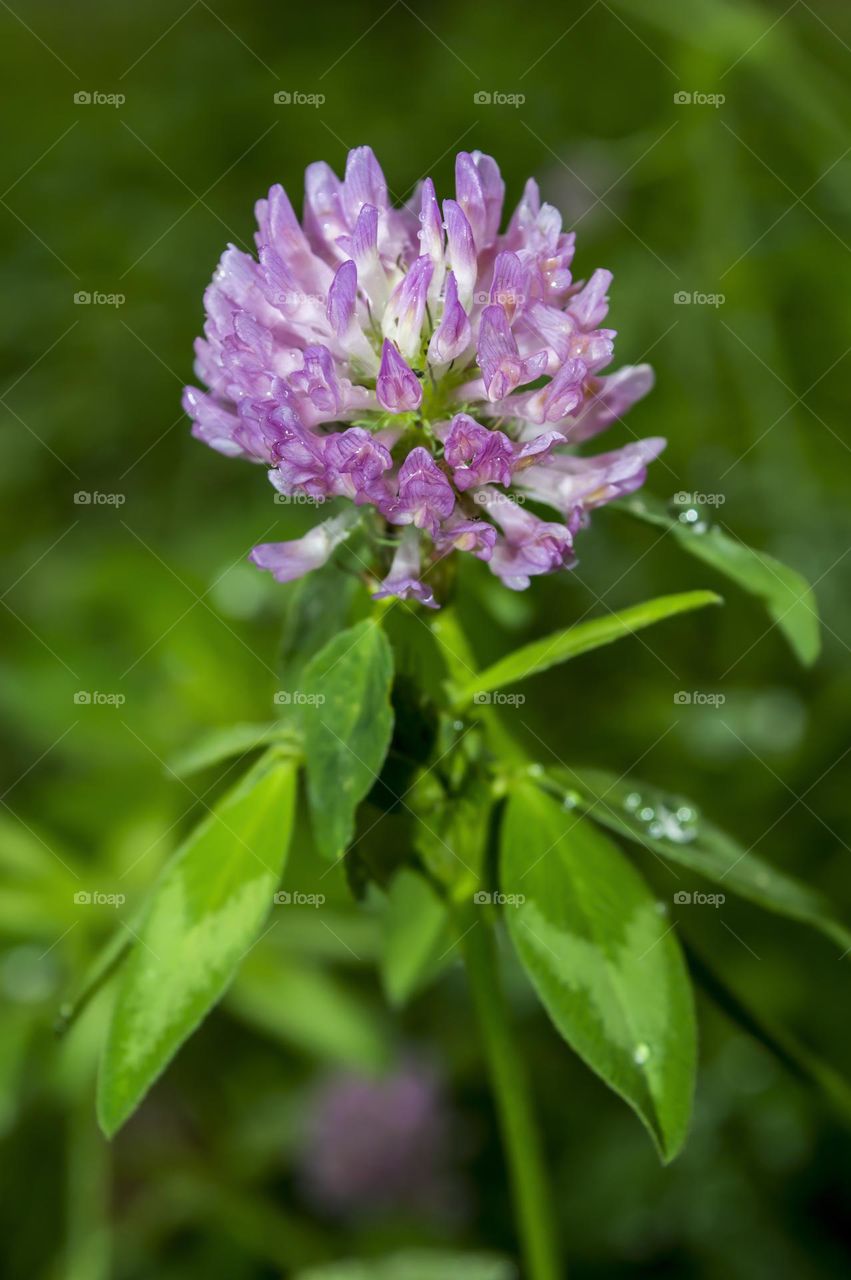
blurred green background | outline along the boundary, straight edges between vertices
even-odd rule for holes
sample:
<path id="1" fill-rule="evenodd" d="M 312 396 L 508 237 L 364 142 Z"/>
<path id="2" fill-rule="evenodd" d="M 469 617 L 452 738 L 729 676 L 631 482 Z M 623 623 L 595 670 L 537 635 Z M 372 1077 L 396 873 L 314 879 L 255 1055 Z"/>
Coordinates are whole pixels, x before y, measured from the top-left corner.
<path id="1" fill-rule="evenodd" d="M 138 905 L 161 864 L 233 770 L 177 781 L 164 765 L 205 729 L 272 718 L 278 637 L 289 593 L 244 563 L 252 544 L 307 528 L 310 513 L 276 505 L 260 470 L 227 461 L 192 440 L 178 402 L 202 320 L 201 293 L 225 244 L 251 242 L 254 200 L 279 180 L 299 206 L 305 164 L 322 157 L 341 171 L 348 146 L 371 143 L 399 200 L 426 174 L 449 195 L 456 150 L 481 148 L 499 159 L 513 205 L 530 173 L 578 232 L 577 271 L 614 270 L 610 323 L 619 331 L 616 364 L 651 360 L 658 387 L 628 418 L 633 433 L 669 437 L 648 487 L 665 500 L 682 491 L 719 496 L 715 519 L 809 575 L 825 619 L 824 657 L 803 673 L 758 607 L 657 535 L 615 512 L 600 512 L 580 543 L 580 568 L 516 597 L 496 590 L 480 564 L 463 580 L 462 613 L 481 658 L 583 616 L 695 584 L 721 588 L 727 607 L 674 623 L 531 682 L 513 725 L 543 762 L 598 763 L 680 789 L 759 852 L 849 905 L 848 789 L 851 587 L 849 485 L 851 14 L 844 3 L 633 0 L 555 5 L 456 3 L 274 6 L 256 0 L 71 6 L 37 1 L 0 8 L 5 141 L 2 163 L 3 289 L 3 594 L 0 969 L 0 1251 L 8 1278 L 261 1280 L 326 1260 L 420 1243 L 515 1250 L 501 1158 L 462 978 L 454 972 L 398 1019 L 387 1014 L 372 967 L 380 913 L 351 909 L 343 884 L 328 876 L 322 921 L 308 907 L 256 948 L 229 1001 L 204 1026 L 109 1152 L 95 1129 L 92 1077 L 109 999 L 97 1001 L 64 1043 L 51 1038 L 54 1013 L 100 941 Z M 563 1231 L 574 1276 L 823 1277 L 846 1274 L 848 1133 L 826 1104 L 702 1001 L 702 1060 L 694 1134 L 683 1158 L 663 1171 L 635 1120 L 570 1056 L 516 981 L 517 1009 L 545 1128 Z M 302 1129 L 328 1070 L 374 1071 L 414 1057 L 437 1070 L 459 1192 L 454 1215 L 423 1206 L 345 1216 L 315 1203 L 304 1186 Z M 688 922 L 728 979 L 841 1071 L 848 1069 L 846 957 L 801 929 L 730 902 L 722 913 L 694 910 Z M 75 904 L 79 890 L 125 895 L 121 909 Z M 679 690 L 723 693 L 724 706 L 676 703 Z M 275 102 L 279 93 L 323 95 L 320 105 Z M 293 882 L 308 890 L 316 873 L 297 858 Z M 124 95 L 124 102 L 74 101 L 78 94 Z"/>

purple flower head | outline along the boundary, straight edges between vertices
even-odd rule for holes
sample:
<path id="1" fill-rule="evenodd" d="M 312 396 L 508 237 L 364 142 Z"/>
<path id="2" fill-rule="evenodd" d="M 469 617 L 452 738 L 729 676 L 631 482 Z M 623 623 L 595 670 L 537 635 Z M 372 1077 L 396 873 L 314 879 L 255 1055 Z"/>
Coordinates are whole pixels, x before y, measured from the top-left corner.
<path id="1" fill-rule="evenodd" d="M 490 483 L 497 483 L 507 486 L 511 483 L 513 452 L 512 442 L 502 431 L 485 428 L 468 415 L 461 413 L 454 418 L 444 443 L 444 455 L 447 462 L 453 469 L 453 478 L 456 488 L 462 492 L 477 486 Z"/>
<path id="2" fill-rule="evenodd" d="M 278 582 L 287 582 L 296 579 L 326 563 L 335 549 L 348 535 L 351 519 L 346 515 L 327 520 L 314 528 L 301 538 L 287 542 L 260 544 L 252 550 L 249 558 L 260 568 L 270 571 Z"/>
<path id="3" fill-rule="evenodd" d="M 455 496 L 451 485 L 430 454 L 424 447 L 418 446 L 410 452 L 399 470 L 398 496 L 386 509 L 387 518 L 393 523 L 403 525 L 412 524 L 434 536 L 441 520 L 445 519 L 452 513 L 455 503 Z"/>
<path id="4" fill-rule="evenodd" d="M 387 576 L 373 594 L 376 599 L 395 597 L 402 599 L 414 599 L 431 608 L 438 608 L 432 589 L 420 579 L 421 559 L 419 538 L 413 529 L 408 529 L 402 534 Z"/>
<path id="5" fill-rule="evenodd" d="M 574 563 L 572 528 L 559 523 L 546 522 L 524 509 L 513 499 L 496 491 L 484 489 L 479 498 L 502 529 L 504 536 L 498 539 L 490 560 L 490 569 L 511 589 L 522 590 L 528 587 L 530 577 L 551 572 Z"/>
<path id="6" fill-rule="evenodd" d="M 351 258 L 340 265 L 329 288 L 326 310 L 327 317 L 335 334 L 339 338 L 345 334 L 354 320 L 357 296 L 357 287 L 358 277 L 356 264 Z"/>
<path id="7" fill-rule="evenodd" d="M 419 217 L 421 227 L 417 234 L 420 244 L 421 254 L 429 256 L 436 271 L 442 270 L 444 263 L 444 233 L 440 210 L 432 180 L 428 177 L 423 184 L 421 195 L 421 205 Z"/>
<path id="8" fill-rule="evenodd" d="M 528 282 L 528 272 L 517 255 L 507 250 L 497 255 L 494 265 L 493 277 L 488 300 L 492 304 L 501 306 L 510 325 L 522 310 L 527 298 Z"/>
<path id="9" fill-rule="evenodd" d="M 447 261 L 454 274 L 458 288 L 458 296 L 465 309 L 469 310 L 473 298 L 477 276 L 477 258 L 476 245 L 471 227 L 460 205 L 453 200 L 445 200 L 444 205 L 444 213 L 447 236 Z"/>
<path id="10" fill-rule="evenodd" d="M 457 202 L 464 214 L 470 227 L 476 247 L 479 253 L 488 248 L 496 238 L 501 218 L 505 189 L 498 167 L 492 158 L 477 151 L 472 153 L 461 152 L 457 157 L 455 169 Z"/>
<path id="11" fill-rule="evenodd" d="M 584 512 L 633 492 L 645 482 L 647 464 L 661 452 L 665 444 L 663 438 L 647 438 L 611 452 L 593 457 L 562 456 L 545 460 L 544 464 L 531 466 L 518 479 L 518 485 L 531 496 L 565 513 Z"/>
<path id="12" fill-rule="evenodd" d="M 470 345 L 472 336 L 472 329 L 469 318 L 459 300 L 456 280 L 453 272 L 449 271 L 446 277 L 445 297 L 442 317 L 431 338 L 428 350 L 428 358 L 436 364 L 441 364 L 453 361 L 460 357 Z"/>
<path id="13" fill-rule="evenodd" d="M 517 341 L 510 327 L 506 312 L 501 305 L 488 305 L 482 311 L 477 352 L 486 394 L 490 401 L 504 400 L 518 385 L 532 382 L 547 369 L 547 351 L 540 350 L 525 358 L 520 356 Z"/>
<path id="14" fill-rule="evenodd" d="M 330 473 L 341 487 L 334 490 L 354 499 L 359 504 L 368 502 L 377 503 L 390 497 L 383 473 L 392 467 L 392 458 L 386 447 L 364 428 L 352 427 L 344 431 L 333 434 L 325 438 L 325 460 Z"/>
<path id="15" fill-rule="evenodd" d="M 483 560 L 490 560 L 498 534 L 495 526 L 482 519 L 467 520 L 454 515 L 440 529 L 435 539 L 435 547 L 442 557 L 454 550 L 462 550 L 468 552 Z"/>
<path id="16" fill-rule="evenodd" d="M 298 1158 L 299 1182 L 310 1201 L 326 1215 L 357 1222 L 402 1213 L 443 1219 L 457 1215 L 458 1206 L 465 1198 L 457 1168 L 458 1126 L 435 1072 L 416 1060 L 381 1079 L 340 1072 L 328 1077 L 307 1100 Z"/>
<path id="17" fill-rule="evenodd" d="M 392 412 L 408 412 L 418 409 L 422 400 L 422 389 L 417 378 L 392 342 L 385 339 L 382 351 L 381 363 L 376 384 L 376 393 L 381 406 Z"/>
<path id="18" fill-rule="evenodd" d="M 381 166 L 368 146 L 350 152 L 342 179 L 321 161 L 307 168 L 302 222 L 280 185 L 257 203 L 256 256 L 228 247 L 204 296 L 205 329 L 195 348 L 198 386 L 185 388 L 183 403 L 197 437 L 220 453 L 264 464 L 281 494 L 343 504 L 342 512 L 301 539 L 258 547 L 251 558 L 285 582 L 319 565 L 358 525 L 380 596 L 394 594 L 434 605 L 427 574 L 436 561 L 456 551 L 479 557 L 512 589 L 573 563 L 573 537 L 594 508 L 639 486 L 663 442 L 651 439 L 596 457 L 577 457 L 576 447 L 619 419 L 653 384 L 647 365 L 604 374 L 612 359 L 615 332 L 605 327 L 612 276 L 598 269 L 584 282 L 573 280 L 574 237 L 531 179 L 503 231 L 504 184 L 495 161 L 477 150 L 457 156 L 454 197 L 439 201 L 431 179 L 424 180 L 410 208 L 392 208 Z M 551 507 L 555 518 L 541 520 L 511 500 L 519 494 Z"/>
<path id="19" fill-rule="evenodd" d="M 429 286 L 434 270 L 432 259 L 428 256 L 420 256 L 414 263 L 394 292 L 385 311 L 383 323 L 383 330 L 386 337 L 394 339 L 402 355 L 409 359 L 417 355 L 421 342 L 421 332 L 424 318 Z"/>

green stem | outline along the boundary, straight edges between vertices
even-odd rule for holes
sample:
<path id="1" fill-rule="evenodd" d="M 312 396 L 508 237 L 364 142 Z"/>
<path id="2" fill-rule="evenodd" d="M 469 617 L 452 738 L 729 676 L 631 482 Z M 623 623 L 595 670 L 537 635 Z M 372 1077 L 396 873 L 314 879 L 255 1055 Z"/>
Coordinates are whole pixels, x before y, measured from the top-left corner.
<path id="1" fill-rule="evenodd" d="M 522 1059 L 518 1050 L 518 1040 L 502 987 L 492 925 L 487 920 L 479 919 L 467 930 L 462 945 L 469 979 L 495 1098 L 509 1167 L 517 1223 L 526 1262 L 528 1280 L 564 1280 L 565 1272 L 559 1261 L 548 1183 Z"/>

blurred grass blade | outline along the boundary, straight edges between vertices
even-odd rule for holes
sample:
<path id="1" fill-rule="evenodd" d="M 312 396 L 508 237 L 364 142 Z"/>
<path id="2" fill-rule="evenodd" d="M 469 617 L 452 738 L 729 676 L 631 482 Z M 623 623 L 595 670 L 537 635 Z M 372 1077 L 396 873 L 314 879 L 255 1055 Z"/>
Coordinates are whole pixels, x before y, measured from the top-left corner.
<path id="1" fill-rule="evenodd" d="M 380 968 L 382 982 L 388 1001 L 395 1007 L 402 1007 L 440 971 L 442 960 L 448 959 L 454 935 L 446 908 L 424 876 L 404 868 L 396 874 L 389 889 L 384 917 L 384 940 Z"/>
<path id="2" fill-rule="evenodd" d="M 690 971 L 695 981 L 731 1020 L 769 1050 L 793 1075 L 809 1085 L 814 1086 L 827 1097 L 845 1124 L 851 1128 L 851 1088 L 845 1078 L 829 1064 L 824 1062 L 801 1043 L 784 1028 L 773 1025 L 761 1014 L 745 1003 L 741 997 L 730 988 L 702 953 L 698 952 L 691 942 L 683 943 Z"/>
<path id="3" fill-rule="evenodd" d="M 294 764 L 269 752 L 192 833 L 161 875 L 141 924 L 138 941 L 121 975 L 98 1080 L 98 1114 L 101 1127 L 110 1137 L 132 1113 L 173 1056 L 221 996 L 254 943 L 274 898 L 288 847 L 294 811 L 296 770 Z"/>
<path id="4" fill-rule="evenodd" d="M 844 948 L 851 947 L 851 931 L 836 917 L 826 896 L 774 867 L 702 816 L 691 801 L 647 784 L 600 769 L 557 768 L 548 772 L 566 791 L 578 793 L 575 798 L 593 820 L 670 861 L 683 865 L 732 892 L 780 915 L 814 927 Z"/>
<path id="5" fill-rule="evenodd" d="M 569 1045 L 604 1082 L 629 1103 L 650 1133 L 664 1162 L 674 1159 L 685 1139 L 690 1117 L 696 1066 L 695 1026 L 690 983 L 676 940 L 647 885 L 611 840 L 586 819 L 567 813 L 555 799 L 528 783 L 510 794 L 502 834 L 501 885 L 506 896 L 516 895 L 516 905 L 506 905 L 504 915 L 515 949 L 552 1021 Z"/>
<path id="6" fill-rule="evenodd" d="M 817 659 L 821 648 L 818 608 L 813 590 L 803 576 L 766 553 L 755 550 L 717 527 L 709 527 L 702 531 L 672 516 L 662 502 L 642 493 L 617 504 L 635 517 L 669 530 L 685 550 L 713 568 L 762 601 L 774 622 L 785 636 L 793 651 L 803 664 L 810 665 Z"/>
<path id="7" fill-rule="evenodd" d="M 169 760 L 168 773 L 182 779 L 225 760 L 239 757 L 274 743 L 283 747 L 289 744 L 296 750 L 297 737 L 293 728 L 275 721 L 266 723 L 239 723 L 223 728 L 216 729 L 200 737 L 190 746 Z"/>
<path id="8" fill-rule="evenodd" d="M 79 983 L 68 998 L 60 1007 L 54 1028 L 57 1035 L 65 1034 L 79 1017 L 94 996 L 124 961 L 135 941 L 138 925 L 138 913 L 131 928 L 122 922 L 98 952 Z"/>
<path id="9" fill-rule="evenodd" d="M 386 1028 L 362 995 L 357 994 L 330 971 L 317 965 L 273 954 L 264 946 L 252 950 L 227 997 L 227 1007 L 244 1022 L 287 1047 L 325 1062 L 359 1071 L 374 1072 L 386 1067 L 390 1054 L 389 1039 Z"/>
<path id="10" fill-rule="evenodd" d="M 490 1254 L 474 1253 L 459 1254 L 440 1251 L 412 1250 L 363 1262 L 354 1260 L 322 1265 L 299 1272 L 294 1280 L 517 1280 L 516 1268 L 509 1261 Z"/>
<path id="11" fill-rule="evenodd" d="M 489 692 L 515 683 L 589 651 L 608 644 L 672 616 L 722 602 L 720 597 L 713 592 L 699 590 L 678 594 L 663 596 L 606 616 L 579 623 L 569 629 L 552 634 L 522 647 L 481 672 L 462 687 L 457 695 L 456 705 L 464 705 Z"/>

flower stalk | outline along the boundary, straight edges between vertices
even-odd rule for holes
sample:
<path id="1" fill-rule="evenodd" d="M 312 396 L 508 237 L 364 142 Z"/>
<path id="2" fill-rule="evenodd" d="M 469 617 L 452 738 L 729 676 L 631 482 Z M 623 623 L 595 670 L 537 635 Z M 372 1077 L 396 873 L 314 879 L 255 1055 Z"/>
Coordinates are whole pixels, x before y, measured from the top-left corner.
<path id="1" fill-rule="evenodd" d="M 493 926 L 488 920 L 478 920 L 468 927 L 461 944 L 497 1109 L 509 1170 L 517 1224 L 525 1259 L 527 1280 L 564 1280 L 565 1270 L 560 1260 L 548 1181 L 525 1070 L 500 978 Z"/>

